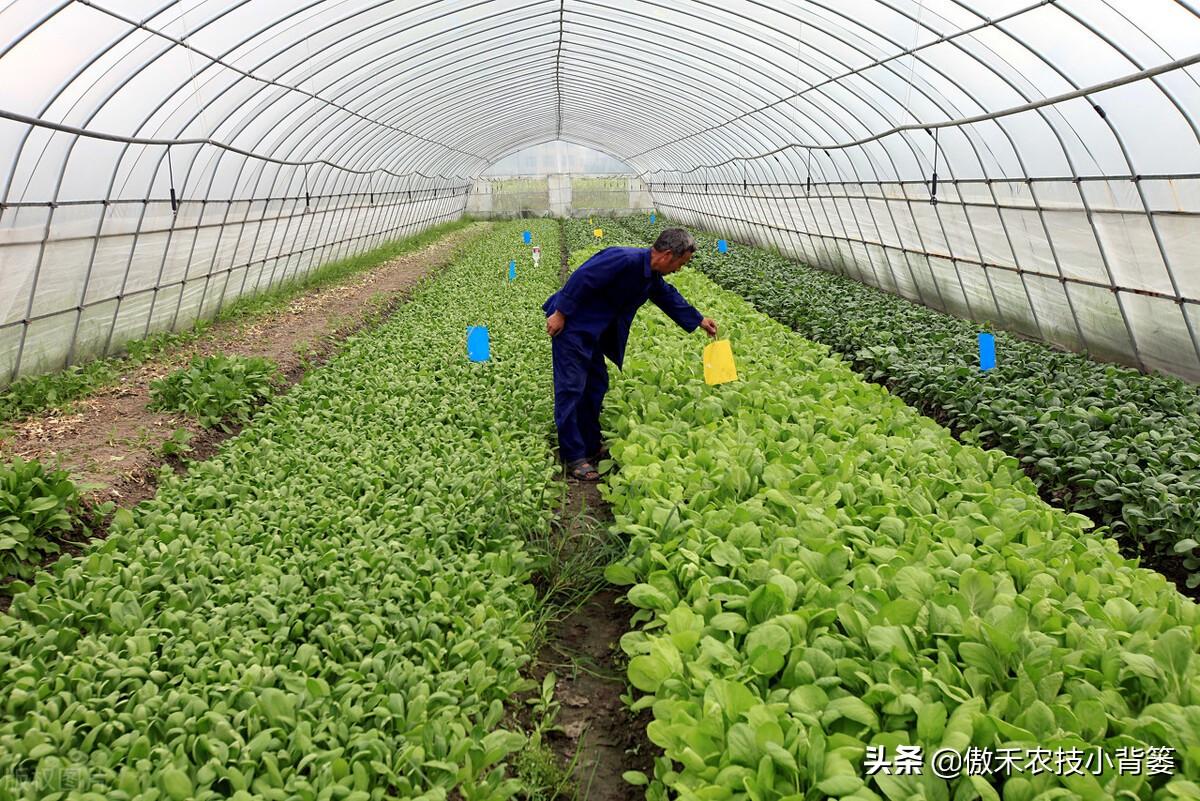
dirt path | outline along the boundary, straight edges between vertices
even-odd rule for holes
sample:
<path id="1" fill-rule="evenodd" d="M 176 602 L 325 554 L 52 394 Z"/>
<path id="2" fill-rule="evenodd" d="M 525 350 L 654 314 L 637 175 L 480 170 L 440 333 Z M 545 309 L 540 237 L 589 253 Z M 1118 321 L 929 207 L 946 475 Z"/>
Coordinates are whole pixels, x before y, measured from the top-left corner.
<path id="1" fill-rule="evenodd" d="M 560 708 L 557 721 L 562 730 L 549 735 L 549 744 L 568 764 L 578 755 L 573 774 L 578 790 L 577 801 L 643 801 L 645 789 L 626 783 L 622 776 L 625 771 L 638 770 L 653 776 L 654 749 L 646 736 L 646 728 L 653 718 L 648 709 L 634 717 L 620 697 L 626 690 L 625 671 L 626 658 L 619 648 L 619 639 L 629 628 L 630 607 L 617 605 L 624 594 L 616 590 L 605 590 L 595 596 L 576 612 L 559 623 L 540 659 L 555 666 L 558 677 L 556 695 Z"/>
<path id="2" fill-rule="evenodd" d="M 112 500 L 126 507 L 154 494 L 153 477 L 164 460 L 157 449 L 180 427 L 193 432 L 191 456 L 206 457 L 229 435 L 203 429 L 187 416 L 148 411 L 150 382 L 183 366 L 195 356 L 219 353 L 268 357 L 278 363 L 288 386 L 298 381 L 308 369 L 332 356 L 339 341 L 365 325 L 388 315 L 422 277 L 450 262 L 460 247 L 480 235 L 489 226 L 478 223 L 448 235 L 422 249 L 404 255 L 334 286 L 312 290 L 294 298 L 286 307 L 245 320 L 233 319 L 219 322 L 196 341 L 146 363 L 122 378 L 118 383 L 76 403 L 69 411 L 56 411 L 10 425 L 0 436 L 0 458 L 37 458 L 47 465 L 62 464 L 79 483 L 93 485 L 88 497 L 95 502 Z"/>
<path id="3" fill-rule="evenodd" d="M 623 603 L 624 592 L 607 586 L 581 602 L 573 611 L 551 624 L 536 662 L 535 676 L 539 683 L 549 670 L 557 675 L 555 698 L 559 705 L 556 721 L 558 729 L 548 734 L 547 744 L 565 766 L 574 762 L 574 801 L 639 801 L 644 798 L 644 789 L 625 783 L 622 773 L 638 769 L 651 776 L 655 749 L 646 737 L 646 728 L 652 718 L 648 709 L 634 717 L 621 697 L 626 691 L 626 657 L 619 645 L 620 637 L 629 630 L 629 620 L 635 609 Z M 561 518 L 562 534 L 568 538 L 566 565 L 574 564 L 570 548 L 590 548 L 603 541 L 597 531 L 607 530 L 613 519 L 595 484 L 571 481 Z"/>

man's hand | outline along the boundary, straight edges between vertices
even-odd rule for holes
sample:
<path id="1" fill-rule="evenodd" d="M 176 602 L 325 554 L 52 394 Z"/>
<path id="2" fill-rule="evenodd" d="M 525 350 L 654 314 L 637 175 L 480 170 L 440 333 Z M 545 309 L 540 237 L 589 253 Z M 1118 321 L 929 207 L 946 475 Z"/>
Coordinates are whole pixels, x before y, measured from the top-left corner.
<path id="1" fill-rule="evenodd" d="M 699 326 L 711 337 L 715 339 L 717 335 L 717 324 L 710 318 L 704 317 Z"/>
<path id="2" fill-rule="evenodd" d="M 556 311 L 548 317 L 546 323 L 546 330 L 549 336 L 553 337 L 559 334 L 563 329 L 565 325 L 565 317 L 560 311 Z"/>

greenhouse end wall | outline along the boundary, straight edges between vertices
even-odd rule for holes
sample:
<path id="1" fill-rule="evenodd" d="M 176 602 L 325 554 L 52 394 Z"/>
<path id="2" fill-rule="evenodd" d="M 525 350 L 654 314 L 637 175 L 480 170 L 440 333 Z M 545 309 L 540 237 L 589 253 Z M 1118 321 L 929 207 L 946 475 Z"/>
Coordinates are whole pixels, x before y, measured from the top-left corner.
<path id="1" fill-rule="evenodd" d="M 586 175 L 551 174 L 535 176 L 521 176 L 479 179 L 472 186 L 466 211 L 473 216 L 498 219 L 525 216 L 581 217 L 595 214 L 626 215 L 651 209 L 651 199 L 645 183 L 635 175 Z"/>

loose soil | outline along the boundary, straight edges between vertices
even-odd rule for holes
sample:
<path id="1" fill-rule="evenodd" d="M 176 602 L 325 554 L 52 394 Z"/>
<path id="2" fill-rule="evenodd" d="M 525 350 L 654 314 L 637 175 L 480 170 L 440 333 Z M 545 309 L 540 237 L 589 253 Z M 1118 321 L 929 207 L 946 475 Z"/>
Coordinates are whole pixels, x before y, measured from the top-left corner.
<path id="1" fill-rule="evenodd" d="M 220 321 L 200 338 L 147 362 L 122 377 L 119 382 L 73 404 L 68 410 L 46 413 L 11 425 L 0 434 L 0 458 L 11 459 L 16 456 L 66 468 L 83 488 L 86 501 L 93 504 L 110 500 L 127 507 L 155 494 L 154 478 L 164 461 L 180 467 L 179 460 L 164 460 L 158 448 L 180 427 L 193 433 L 191 458 L 209 457 L 230 434 L 202 428 L 189 416 L 148 411 L 150 382 L 182 367 L 194 357 L 218 354 L 266 357 L 278 362 L 286 387 L 298 382 L 307 371 L 332 356 L 341 340 L 370 323 L 385 319 L 403 300 L 408 292 L 422 277 L 450 262 L 459 248 L 487 229 L 487 223 L 478 223 L 447 235 L 430 245 L 359 274 L 338 285 L 311 290 L 293 299 L 287 306 L 251 318 Z"/>

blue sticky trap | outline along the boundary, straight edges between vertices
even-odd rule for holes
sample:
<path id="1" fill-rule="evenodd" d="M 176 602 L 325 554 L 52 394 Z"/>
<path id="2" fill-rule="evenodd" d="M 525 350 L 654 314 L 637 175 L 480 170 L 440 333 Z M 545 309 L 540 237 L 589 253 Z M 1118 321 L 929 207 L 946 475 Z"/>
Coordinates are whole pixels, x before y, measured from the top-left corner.
<path id="1" fill-rule="evenodd" d="M 516 264 L 515 260 L 510 260 L 509 265 L 508 277 L 510 281 L 515 280 L 516 278 Z"/>
<path id="2" fill-rule="evenodd" d="M 726 240 L 720 239 L 718 242 L 718 252 L 722 253 L 726 253 L 728 250 L 728 244 Z"/>
<path id="3" fill-rule="evenodd" d="M 656 221 L 656 215 L 652 213 L 650 216 L 649 220 L 651 224 L 655 223 Z"/>
<path id="4" fill-rule="evenodd" d="M 983 372 L 992 369 L 996 366 L 996 356 L 994 335 L 989 333 L 978 333 L 980 368 Z"/>
<path id="5" fill-rule="evenodd" d="M 531 243 L 531 233 L 528 229 L 523 232 L 523 240 L 525 244 Z"/>
<path id="6" fill-rule="evenodd" d="M 475 362 L 483 362 L 490 360 L 490 340 L 487 326 L 472 326 L 467 328 L 467 352 L 469 360 Z"/>

